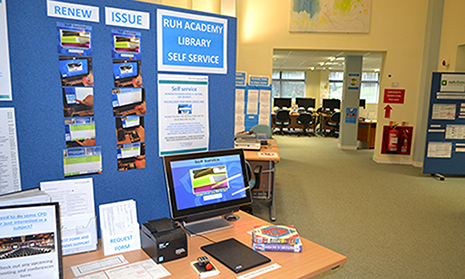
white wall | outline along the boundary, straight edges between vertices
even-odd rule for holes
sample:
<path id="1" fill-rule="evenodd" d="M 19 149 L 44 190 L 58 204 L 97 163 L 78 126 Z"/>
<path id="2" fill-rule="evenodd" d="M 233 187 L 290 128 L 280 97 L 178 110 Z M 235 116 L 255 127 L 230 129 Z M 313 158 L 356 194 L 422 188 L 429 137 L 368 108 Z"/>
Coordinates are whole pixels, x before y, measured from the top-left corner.
<path id="1" fill-rule="evenodd" d="M 238 38 L 238 46 L 237 67 L 246 71 L 251 74 L 271 76 L 273 49 L 297 49 L 361 51 L 369 51 L 386 52 L 384 64 L 381 74 L 381 93 L 386 88 L 391 87 L 393 81 L 406 90 L 406 99 L 404 105 L 392 105 L 391 118 L 385 120 L 382 103 L 378 107 L 378 127 L 374 159 L 379 161 L 399 163 L 411 163 L 411 156 L 397 156 L 381 154 L 381 137 L 383 125 L 388 125 L 389 121 L 406 122 L 415 127 L 418 99 L 424 97 L 419 94 L 420 78 L 420 70 L 422 63 L 423 46 L 425 37 L 425 30 L 428 7 L 428 1 L 420 0 L 403 1 L 399 0 L 384 1 L 378 0 L 372 0 L 371 30 L 369 34 L 313 33 L 289 33 L 289 24 L 291 0 L 237 0 Z"/>

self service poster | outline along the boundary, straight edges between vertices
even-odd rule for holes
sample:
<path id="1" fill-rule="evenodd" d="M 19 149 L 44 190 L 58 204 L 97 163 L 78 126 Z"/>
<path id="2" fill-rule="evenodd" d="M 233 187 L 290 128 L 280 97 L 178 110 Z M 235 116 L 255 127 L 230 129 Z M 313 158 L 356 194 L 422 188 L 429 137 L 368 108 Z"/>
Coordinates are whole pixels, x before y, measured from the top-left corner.
<path id="1" fill-rule="evenodd" d="M 222 18 L 203 16 L 159 9 L 157 11 L 158 71 L 165 71 L 211 73 L 223 74 L 227 73 L 227 20 Z"/>
<path id="2" fill-rule="evenodd" d="M 158 74 L 158 91 L 159 127 L 159 144 L 160 156 L 182 153 L 204 151 L 208 150 L 209 135 L 208 110 L 208 76 L 186 75 L 174 75 Z"/>

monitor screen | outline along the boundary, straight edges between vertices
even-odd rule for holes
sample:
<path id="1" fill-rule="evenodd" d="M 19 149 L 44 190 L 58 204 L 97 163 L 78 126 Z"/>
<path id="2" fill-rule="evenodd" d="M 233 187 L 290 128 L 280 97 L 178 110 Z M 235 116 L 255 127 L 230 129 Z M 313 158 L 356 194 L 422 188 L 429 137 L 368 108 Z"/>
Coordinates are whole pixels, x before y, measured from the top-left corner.
<path id="1" fill-rule="evenodd" d="M 80 87 L 64 87 L 63 89 L 65 93 L 66 99 L 67 104 L 70 105 L 75 104 L 79 104 L 78 100 L 83 101 L 87 96 L 92 95 L 93 95 L 93 90 L 92 88 Z"/>
<path id="2" fill-rule="evenodd" d="M 207 215 L 208 217 L 217 216 L 225 213 L 224 210 L 238 209 L 241 205 L 251 204 L 251 196 L 246 173 L 246 165 L 242 148 L 226 150 L 204 152 L 179 155 L 165 156 L 163 159 L 169 198 L 171 215 L 172 219 L 195 220 L 197 216 Z"/>
<path id="3" fill-rule="evenodd" d="M 340 109 L 340 100 L 338 99 L 323 99 L 323 108 L 333 111 L 336 109 Z"/>
<path id="4" fill-rule="evenodd" d="M 140 156 L 141 154 L 141 143 L 133 143 L 129 144 L 125 144 L 117 148 L 117 159 L 122 159 Z"/>
<path id="5" fill-rule="evenodd" d="M 127 62 L 123 63 L 114 63 L 113 66 L 114 77 L 116 80 L 129 77 L 134 77 L 138 75 L 138 63 L 136 62 Z"/>
<path id="6" fill-rule="evenodd" d="M 359 107 L 366 108 L 366 100 L 364 99 L 360 99 L 359 102 Z"/>
<path id="7" fill-rule="evenodd" d="M 135 115 L 133 115 L 129 116 L 121 117 L 122 124 L 122 128 L 127 128 L 136 127 L 140 125 L 140 117 Z"/>
<path id="8" fill-rule="evenodd" d="M 77 118 L 65 119 L 65 138 L 67 142 L 72 141 L 90 139 L 95 139 L 95 123 L 93 117 L 81 117 Z"/>
<path id="9" fill-rule="evenodd" d="M 60 60 L 59 63 L 60 71 L 62 78 L 88 74 L 88 60 L 86 59 L 71 59 L 67 60 Z"/>
<path id="10" fill-rule="evenodd" d="M 289 108 L 291 107 L 292 100 L 291 98 L 275 98 L 273 99 L 274 107 L 284 108 L 282 107 Z"/>
<path id="11" fill-rule="evenodd" d="M 86 31 L 87 30 L 67 30 L 61 29 L 60 32 L 60 45 L 65 48 L 71 48 L 69 47 L 76 48 L 89 49 L 90 47 L 91 37 L 91 33 Z"/>
<path id="12" fill-rule="evenodd" d="M 119 107 L 132 104 L 138 103 L 143 101 L 143 97 L 142 90 L 141 88 L 122 88 L 120 89 L 115 89 L 112 91 L 113 107 Z"/>
<path id="13" fill-rule="evenodd" d="M 119 35 L 114 35 L 114 50 L 117 52 L 122 52 L 139 53 L 140 49 L 140 39 L 136 37 L 125 36 Z"/>
<path id="14" fill-rule="evenodd" d="M 301 108 L 301 107 L 307 110 L 309 108 L 315 108 L 315 99 L 313 98 L 296 98 L 296 103 L 299 108 Z"/>

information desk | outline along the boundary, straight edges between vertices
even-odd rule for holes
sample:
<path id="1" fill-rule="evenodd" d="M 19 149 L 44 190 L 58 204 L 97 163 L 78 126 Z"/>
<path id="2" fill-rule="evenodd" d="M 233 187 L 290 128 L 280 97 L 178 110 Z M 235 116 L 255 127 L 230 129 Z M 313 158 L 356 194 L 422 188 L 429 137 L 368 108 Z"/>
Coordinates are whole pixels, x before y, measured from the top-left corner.
<path id="1" fill-rule="evenodd" d="M 250 150 L 244 150 L 245 159 L 251 164 L 252 170 L 258 165 L 262 165 L 262 174 L 260 178 L 260 185 L 256 185 L 252 192 L 254 198 L 261 199 L 270 199 L 270 219 L 275 222 L 276 216 L 274 205 L 274 201 L 273 194 L 274 196 L 275 176 L 275 171 L 276 163 L 280 161 L 280 158 L 277 143 L 275 139 L 268 139 L 268 145 L 262 145 L 260 150 L 256 151 Z"/>
<path id="2" fill-rule="evenodd" d="M 363 121 L 359 120 L 358 123 L 357 141 L 367 142 L 368 144 L 368 148 L 372 150 L 375 146 L 376 125 L 376 121 Z"/>
<path id="3" fill-rule="evenodd" d="M 219 270 L 220 274 L 211 278 L 235 278 L 239 275 L 245 275 L 250 273 L 272 265 L 277 264 L 281 267 L 264 274 L 256 278 L 309 278 L 339 266 L 347 262 L 347 257 L 310 241 L 302 238 L 303 248 L 303 253 L 283 252 L 260 252 L 264 255 L 271 259 L 270 263 L 236 274 L 223 265 L 214 258 L 208 257 Z M 237 212 L 240 217 L 238 221 L 232 222 L 233 228 L 226 229 L 206 234 L 204 236 L 216 242 L 230 238 L 234 238 L 250 247 L 251 247 L 251 236 L 250 232 L 254 226 L 265 225 L 271 224 L 258 218 L 243 212 Z M 188 256 L 184 258 L 162 264 L 172 275 L 164 278 L 199 278 L 190 266 L 190 262 L 195 261 L 198 257 L 207 255 L 199 248 L 212 242 L 200 236 L 188 238 Z M 98 251 L 63 257 L 63 264 L 64 278 L 76 278 L 70 267 L 106 258 L 103 254 L 103 250 L 99 249 Z M 131 263 L 145 260 L 149 258 L 143 250 L 138 250 L 121 254 Z"/>

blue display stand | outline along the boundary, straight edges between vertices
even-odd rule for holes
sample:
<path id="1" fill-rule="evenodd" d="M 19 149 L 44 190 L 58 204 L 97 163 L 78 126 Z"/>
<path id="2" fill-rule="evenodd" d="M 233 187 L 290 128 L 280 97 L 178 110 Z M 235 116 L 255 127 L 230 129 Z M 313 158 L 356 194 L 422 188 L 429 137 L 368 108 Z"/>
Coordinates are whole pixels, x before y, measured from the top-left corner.
<path id="1" fill-rule="evenodd" d="M 7 15 L 12 79 L 13 101 L 0 102 L 0 107 L 15 107 L 22 190 L 38 187 L 40 182 L 64 179 L 63 160 L 63 150 L 65 149 L 63 103 L 57 47 L 57 23 L 61 22 L 89 26 L 92 32 L 92 59 L 94 79 L 94 110 L 96 137 L 96 145 L 101 147 L 103 174 L 87 175 L 83 177 L 93 177 L 96 205 L 131 199 L 136 200 L 139 224 L 149 220 L 169 216 L 169 209 L 162 160 L 159 156 L 158 141 L 157 62 L 157 11 L 161 9 L 211 17 L 227 21 L 227 73 L 206 73 L 196 72 L 197 75 L 209 75 L 209 126 L 210 130 L 209 145 L 210 150 L 233 148 L 234 130 L 234 112 L 236 60 L 236 18 L 128 0 L 99 1 L 85 0 L 62 2 L 98 7 L 99 22 L 66 19 L 47 16 L 47 0 L 34 1 L 7 1 Z M 112 45 L 112 33 L 114 29 L 139 32 L 141 39 L 141 70 L 146 97 L 145 132 L 145 144 L 146 168 L 118 172 L 117 161 L 116 134 L 112 103 L 113 74 Z M 107 25 L 105 21 L 105 4 L 112 8 L 125 9 L 149 14 L 149 29 L 136 29 Z M 166 74 L 192 74 L 184 72 L 162 72 Z"/>
<path id="2" fill-rule="evenodd" d="M 427 174 L 450 175 L 465 175 L 465 169 L 464 167 L 465 159 L 465 73 L 433 73 L 430 100 L 424 162 L 423 169 L 423 173 Z"/>

